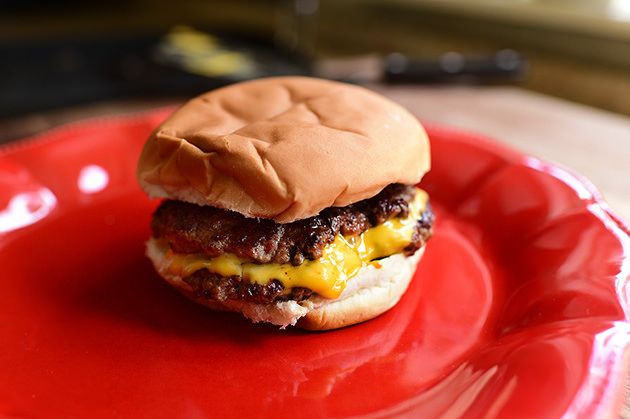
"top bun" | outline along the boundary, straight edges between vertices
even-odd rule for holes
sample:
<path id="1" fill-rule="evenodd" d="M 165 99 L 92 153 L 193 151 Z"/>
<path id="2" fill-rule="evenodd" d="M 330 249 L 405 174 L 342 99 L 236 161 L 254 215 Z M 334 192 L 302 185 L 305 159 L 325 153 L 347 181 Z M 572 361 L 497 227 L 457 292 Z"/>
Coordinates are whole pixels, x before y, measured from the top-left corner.
<path id="1" fill-rule="evenodd" d="M 150 196 L 169 198 L 236 211 L 246 216 L 266 218 L 282 223 L 310 217 L 331 206 L 344 206 L 374 196 L 390 183 L 417 184 L 430 167 L 429 143 L 425 131 L 414 116 L 395 103 L 366 89 L 353 85 L 305 77 L 277 77 L 239 83 L 206 93 L 186 103 L 153 132 L 144 147 L 138 165 L 137 174 L 140 184 Z"/>

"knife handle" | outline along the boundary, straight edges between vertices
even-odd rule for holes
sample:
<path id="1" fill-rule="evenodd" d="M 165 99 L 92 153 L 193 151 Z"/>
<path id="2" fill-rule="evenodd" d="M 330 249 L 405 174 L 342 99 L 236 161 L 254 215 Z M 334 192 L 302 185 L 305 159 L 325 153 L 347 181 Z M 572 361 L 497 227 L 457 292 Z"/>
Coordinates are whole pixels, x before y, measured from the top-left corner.
<path id="1" fill-rule="evenodd" d="M 413 59 L 399 53 L 393 53 L 385 56 L 383 78 L 386 83 L 411 83 L 434 82 L 447 82 L 456 79 L 469 78 L 481 81 L 491 81 L 491 79 L 512 79 L 517 80 L 523 77 L 526 67 L 526 60 L 515 50 L 503 49 L 491 55 L 481 56 L 468 56 L 455 52 L 445 53 L 436 60 L 420 59 Z"/>

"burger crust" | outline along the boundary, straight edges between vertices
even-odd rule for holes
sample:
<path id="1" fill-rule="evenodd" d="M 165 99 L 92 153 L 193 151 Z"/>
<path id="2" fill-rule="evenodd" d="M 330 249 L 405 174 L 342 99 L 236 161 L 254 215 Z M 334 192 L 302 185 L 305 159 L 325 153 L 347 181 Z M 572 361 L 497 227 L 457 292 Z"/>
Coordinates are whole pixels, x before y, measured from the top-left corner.
<path id="1" fill-rule="evenodd" d="M 357 275 L 350 279 L 343 293 L 336 299 L 328 299 L 315 295 L 299 302 L 291 300 L 274 302 L 269 304 L 250 303 L 237 300 L 218 302 L 195 296 L 191 287 L 181 277 L 168 272 L 164 249 L 158 245 L 156 240 L 150 239 L 147 243 L 147 254 L 158 272 L 165 280 L 193 301 L 216 310 L 239 312 L 253 322 L 268 322 L 284 328 L 292 324 L 307 330 L 330 330 L 356 324 L 373 318 L 387 311 L 397 303 L 406 290 L 414 274 L 416 266 L 424 251 L 424 246 L 411 256 L 396 254 L 378 261 L 378 267 L 371 264 L 361 268 Z"/>
<path id="2" fill-rule="evenodd" d="M 137 171 L 139 183 L 150 196 L 174 199 L 236 211 L 248 217 L 261 217 L 284 223 L 310 217 L 329 207 L 341 207 L 374 196 L 391 183 L 417 184 L 430 165 L 429 143 L 425 132 L 415 117 L 400 106 L 381 96 L 361 87 L 335 82 L 302 77 L 277 77 L 246 82 L 211 91 L 185 104 L 152 133 L 141 154 Z"/>

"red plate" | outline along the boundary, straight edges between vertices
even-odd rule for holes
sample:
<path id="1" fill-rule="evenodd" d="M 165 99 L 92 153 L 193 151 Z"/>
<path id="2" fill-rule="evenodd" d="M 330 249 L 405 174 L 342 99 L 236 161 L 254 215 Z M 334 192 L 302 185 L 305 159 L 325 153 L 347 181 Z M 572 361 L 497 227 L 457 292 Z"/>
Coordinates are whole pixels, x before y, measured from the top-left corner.
<path id="1" fill-rule="evenodd" d="M 0 414 L 19 417 L 144 417 L 277 416 L 292 417 L 346 416 L 485 417 L 592 417 L 618 408 L 622 402 L 623 354 L 630 340 L 630 327 L 626 320 L 630 245 L 626 227 L 611 214 L 591 186 L 572 174 L 475 136 L 431 126 L 434 167 L 422 184 L 430 193 L 438 218 L 435 233 L 409 291 L 393 310 L 367 323 L 332 332 L 314 333 L 254 325 L 235 315 L 210 311 L 188 301 L 158 279 L 143 252 L 151 212 L 157 203 L 148 200 L 136 185 L 134 170 L 139 151 L 149 132 L 169 113 L 166 109 L 134 118 L 93 121 L 72 125 L 0 150 L 0 265 L 3 271 L 0 304 Z"/>

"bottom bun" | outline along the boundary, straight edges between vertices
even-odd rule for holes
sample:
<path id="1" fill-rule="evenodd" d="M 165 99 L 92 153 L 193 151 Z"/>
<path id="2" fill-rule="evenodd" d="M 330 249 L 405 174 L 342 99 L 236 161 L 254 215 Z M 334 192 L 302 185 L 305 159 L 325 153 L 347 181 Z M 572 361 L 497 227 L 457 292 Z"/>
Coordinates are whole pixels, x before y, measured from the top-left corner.
<path id="1" fill-rule="evenodd" d="M 349 280 L 343 293 L 336 299 L 327 299 L 316 295 L 298 302 L 291 300 L 267 304 L 250 303 L 237 300 L 215 301 L 195 296 L 191 287 L 180 277 L 168 272 L 169 261 L 166 255 L 166 249 L 159 245 L 153 238 L 147 242 L 147 255 L 152 261 L 159 274 L 168 282 L 189 298 L 212 309 L 238 312 L 254 322 L 267 322 L 284 328 L 292 324 L 310 330 L 329 330 L 351 325 L 374 318 L 393 307 L 405 292 L 415 271 L 416 266 L 424 251 L 424 247 L 408 258 L 402 254 L 396 254 L 378 261 L 378 266 L 368 265 L 360 269 L 357 275 Z"/>

